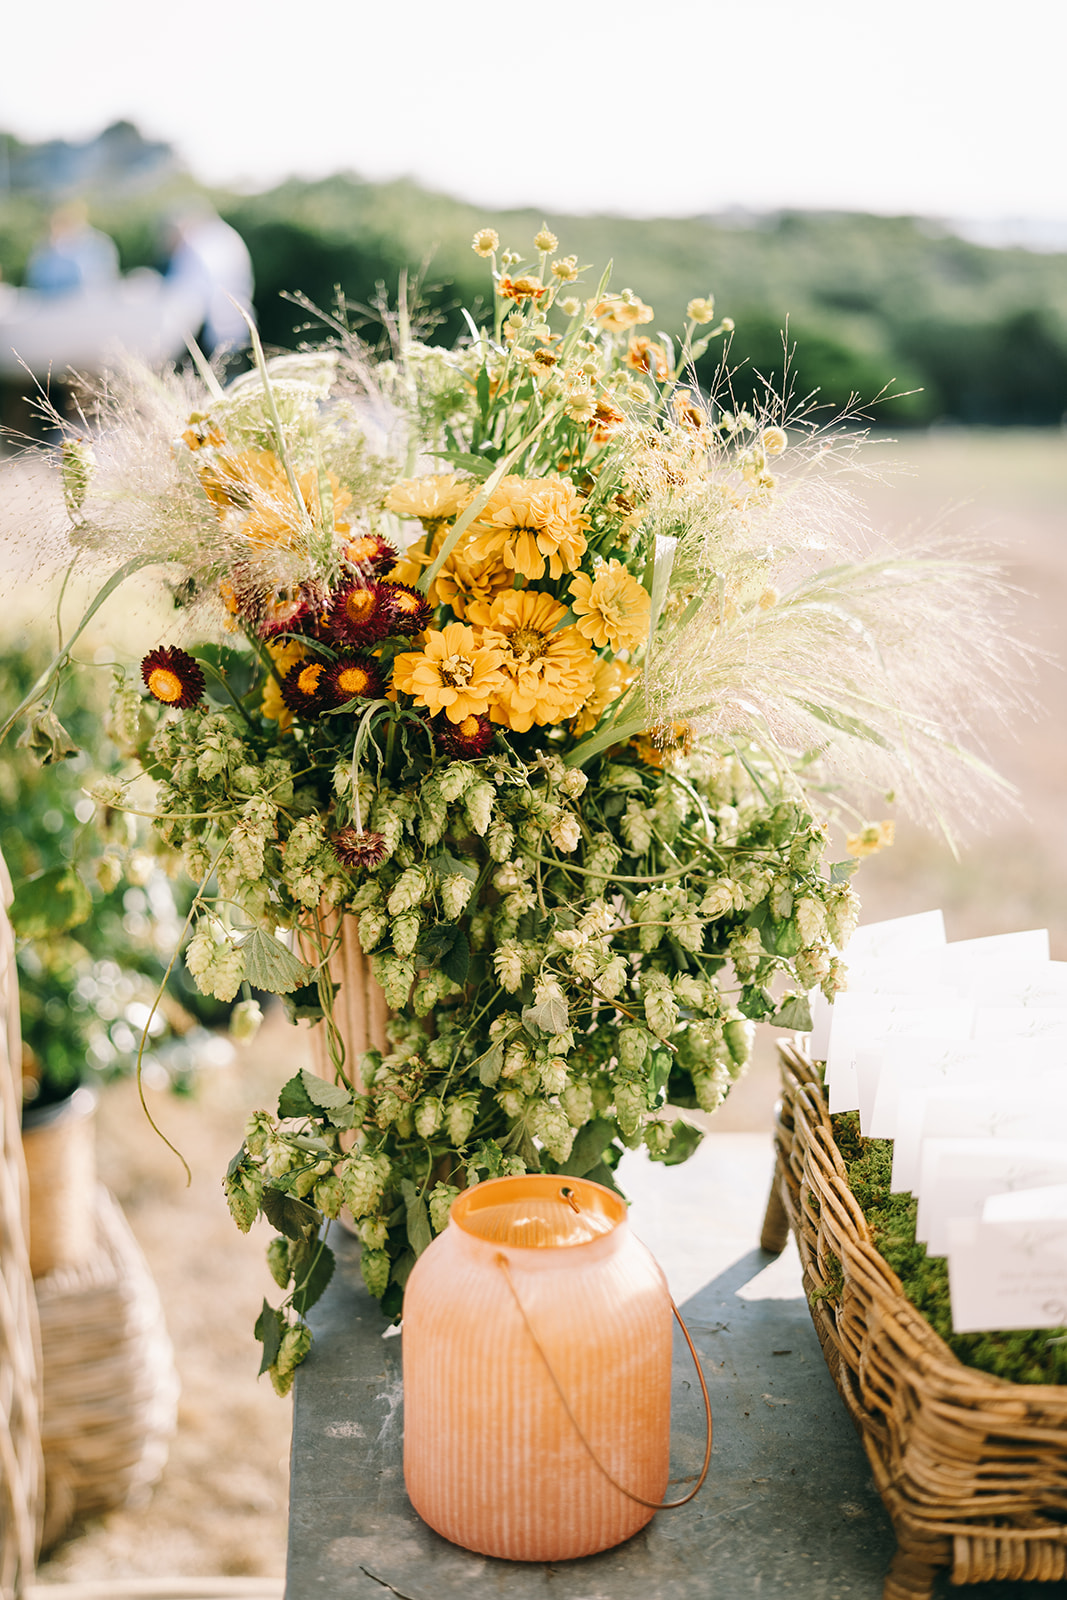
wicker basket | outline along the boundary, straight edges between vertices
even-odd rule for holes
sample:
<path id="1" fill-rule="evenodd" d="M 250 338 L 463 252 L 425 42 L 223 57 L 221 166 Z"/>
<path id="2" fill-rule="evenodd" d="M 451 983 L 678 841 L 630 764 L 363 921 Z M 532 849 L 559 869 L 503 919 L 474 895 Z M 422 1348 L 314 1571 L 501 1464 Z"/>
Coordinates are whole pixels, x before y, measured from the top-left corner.
<path id="1" fill-rule="evenodd" d="M 44 1549 L 54 1545 L 74 1519 L 137 1503 L 161 1475 L 176 1422 L 178 1382 L 156 1285 L 118 1203 L 100 1186 L 93 1201 L 95 1247 L 87 1259 L 76 1267 L 58 1269 L 36 1282 L 43 1359 L 44 1401 L 42 1432 L 45 1472 Z"/>
<path id="2" fill-rule="evenodd" d="M 876 1483 L 893 1523 L 898 1545 L 884 1586 L 884 1600 L 928 1600 L 939 1569 L 948 1568 L 954 1585 L 997 1580 L 1061 1581 L 1067 1574 L 1067 1387 L 1016 1385 L 961 1364 L 905 1297 L 899 1280 L 875 1248 L 834 1143 L 825 1096 L 812 1062 L 784 1040 L 780 1048 L 783 1088 L 776 1133 L 778 1162 L 761 1243 L 779 1252 L 791 1224 L 799 1247 L 810 1311 L 831 1373 L 860 1432 Z"/>

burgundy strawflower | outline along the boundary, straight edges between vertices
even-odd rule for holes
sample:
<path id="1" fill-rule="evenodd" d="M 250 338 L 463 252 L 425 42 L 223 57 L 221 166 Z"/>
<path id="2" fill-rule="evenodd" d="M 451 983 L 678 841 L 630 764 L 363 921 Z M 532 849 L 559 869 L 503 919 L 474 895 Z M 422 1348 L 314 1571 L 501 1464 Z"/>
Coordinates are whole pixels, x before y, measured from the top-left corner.
<path id="1" fill-rule="evenodd" d="M 326 624 L 328 635 L 336 641 L 358 646 L 368 646 L 386 637 L 394 630 L 390 596 L 387 591 L 390 586 L 374 581 L 366 582 L 355 580 L 336 590 L 330 600 Z"/>
<path id="2" fill-rule="evenodd" d="M 335 661 L 327 665 L 322 681 L 322 687 L 334 705 L 340 705 L 354 698 L 376 699 L 383 694 L 385 686 L 385 675 L 380 661 L 372 655 L 364 652 L 350 652 L 342 655 Z"/>
<path id="3" fill-rule="evenodd" d="M 344 544 L 342 550 L 343 559 L 366 577 L 380 577 L 394 566 L 398 559 L 398 552 L 383 536 L 373 533 L 359 533 L 348 539 Z"/>
<path id="4" fill-rule="evenodd" d="M 471 714 L 455 725 L 442 715 L 433 718 L 429 725 L 437 749 L 450 759 L 467 759 L 483 755 L 493 740 L 495 730 L 488 716 Z"/>
<path id="5" fill-rule="evenodd" d="M 422 632 L 429 624 L 434 610 L 427 598 L 416 589 L 407 585 L 386 581 L 380 586 L 387 593 L 390 610 L 390 633 L 411 637 Z"/>
<path id="6" fill-rule="evenodd" d="M 361 831 L 351 826 L 346 826 L 331 836 L 331 845 L 339 861 L 346 866 L 366 869 L 377 865 L 385 858 L 386 842 L 382 833 L 371 831 Z"/>
<path id="7" fill-rule="evenodd" d="M 305 718 L 317 717 L 331 702 L 324 683 L 327 664 L 321 661 L 305 660 L 296 663 L 281 680 L 281 696 L 288 708 L 295 714 Z"/>
<path id="8" fill-rule="evenodd" d="M 282 634 L 315 635 L 322 604 L 322 596 L 302 585 L 293 591 L 279 590 L 269 597 L 261 599 L 258 604 L 256 631 L 261 639 L 270 639 Z"/>
<path id="9" fill-rule="evenodd" d="M 196 705 L 202 697 L 205 681 L 202 669 L 192 655 L 179 647 L 159 647 L 148 653 L 143 659 L 141 665 L 142 678 L 150 693 L 163 704 L 181 709 L 189 709 Z"/>

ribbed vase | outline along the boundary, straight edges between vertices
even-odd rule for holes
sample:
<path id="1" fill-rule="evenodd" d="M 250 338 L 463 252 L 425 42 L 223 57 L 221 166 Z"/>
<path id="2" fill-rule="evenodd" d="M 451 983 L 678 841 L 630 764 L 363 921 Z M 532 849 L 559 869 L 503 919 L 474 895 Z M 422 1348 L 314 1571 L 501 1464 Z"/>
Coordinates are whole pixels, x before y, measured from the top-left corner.
<path id="1" fill-rule="evenodd" d="M 384 1029 L 390 1013 L 380 986 L 373 977 L 370 959 L 363 952 L 358 940 L 358 917 L 330 912 L 321 917 L 322 934 L 329 939 L 340 925 L 339 941 L 330 955 L 329 968 L 332 980 L 339 985 L 334 1002 L 334 1019 L 345 1046 L 345 1073 L 360 1088 L 358 1066 L 361 1056 L 373 1047 L 387 1053 L 389 1047 Z M 332 1080 L 334 1076 L 325 1024 L 319 1022 L 311 1030 L 312 1068 L 319 1076 Z M 310 942 L 303 940 L 302 951 L 306 958 L 313 958 Z"/>
<path id="2" fill-rule="evenodd" d="M 522 1562 L 572 1559 L 617 1545 L 648 1523 L 668 1484 L 672 1308 L 663 1273 L 649 1252 L 630 1232 L 622 1199 L 599 1184 L 552 1175 L 490 1180 L 457 1197 L 448 1227 L 421 1255 L 405 1287 L 403 1333 L 405 1427 L 404 1468 L 408 1494 L 419 1515 L 444 1538 L 478 1553 Z"/>

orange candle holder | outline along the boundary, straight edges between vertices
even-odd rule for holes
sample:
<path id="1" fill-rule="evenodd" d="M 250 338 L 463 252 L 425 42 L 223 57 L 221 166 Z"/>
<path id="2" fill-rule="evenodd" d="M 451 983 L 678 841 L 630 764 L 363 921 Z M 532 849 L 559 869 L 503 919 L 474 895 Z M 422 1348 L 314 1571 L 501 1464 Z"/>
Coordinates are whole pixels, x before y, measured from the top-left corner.
<path id="1" fill-rule="evenodd" d="M 587 1180 L 546 1174 L 485 1181 L 456 1197 L 447 1229 L 420 1256 L 406 1285 L 403 1330 L 405 1419 L 404 1472 L 408 1496 L 419 1515 L 444 1538 L 480 1554 L 521 1561 L 572 1560 L 610 1547 L 634 1535 L 661 1507 L 669 1476 L 672 1303 L 662 1269 L 629 1230 L 626 1204 L 618 1194 Z"/>

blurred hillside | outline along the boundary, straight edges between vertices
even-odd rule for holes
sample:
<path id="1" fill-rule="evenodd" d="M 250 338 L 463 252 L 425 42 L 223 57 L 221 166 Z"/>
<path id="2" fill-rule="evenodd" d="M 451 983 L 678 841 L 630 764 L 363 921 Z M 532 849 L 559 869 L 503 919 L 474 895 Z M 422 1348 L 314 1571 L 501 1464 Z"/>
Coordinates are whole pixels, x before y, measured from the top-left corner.
<path id="1" fill-rule="evenodd" d="M 649 219 L 547 216 L 563 251 L 595 265 L 614 259 L 613 285 L 634 287 L 656 310 L 656 328 L 677 329 L 690 296 L 714 291 L 718 310 L 738 324 L 729 356 L 738 400 L 750 397 L 759 372 L 781 388 L 784 324 L 797 351 L 791 379 L 798 397 L 818 388 L 820 400 L 840 409 L 854 392 L 868 403 L 888 384 L 900 398 L 883 401 L 872 413 L 879 423 L 898 427 L 941 419 L 979 425 L 1059 425 L 1067 411 L 1067 254 L 991 248 L 964 239 L 927 220 L 840 212 Z M 400 269 L 423 270 L 424 302 L 439 313 L 446 343 L 463 329 L 457 306 L 487 299 L 488 273 L 469 248 L 475 226 L 495 225 L 505 246 L 528 251 L 543 215 L 529 210 L 489 213 L 404 180 L 375 184 L 346 173 L 315 182 L 291 180 L 264 194 L 246 195 L 204 190 L 180 170 L 166 146 L 145 142 L 129 124 L 119 124 L 80 146 L 58 141 L 30 147 L 0 133 L 0 271 L 16 285 L 53 204 L 78 192 L 90 202 L 93 222 L 117 239 L 124 268 L 160 264 L 162 225 L 167 213 L 197 194 L 209 199 L 247 239 L 257 278 L 256 307 L 266 343 L 287 348 L 306 336 L 307 317 L 281 296 L 296 289 L 331 310 L 338 285 L 349 301 L 366 305 L 381 284 L 394 293 Z"/>

